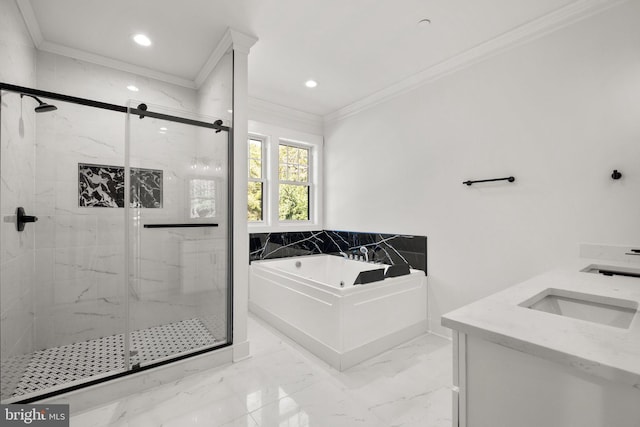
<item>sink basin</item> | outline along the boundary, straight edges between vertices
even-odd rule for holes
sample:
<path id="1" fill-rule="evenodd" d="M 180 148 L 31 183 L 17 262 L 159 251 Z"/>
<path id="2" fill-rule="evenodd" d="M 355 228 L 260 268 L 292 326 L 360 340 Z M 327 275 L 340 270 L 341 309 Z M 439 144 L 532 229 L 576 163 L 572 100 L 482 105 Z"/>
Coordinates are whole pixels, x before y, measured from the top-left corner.
<path id="1" fill-rule="evenodd" d="M 548 313 L 619 328 L 628 329 L 638 309 L 638 305 L 635 301 L 613 298 L 558 289 L 550 288 L 518 305 L 523 307 Z"/>

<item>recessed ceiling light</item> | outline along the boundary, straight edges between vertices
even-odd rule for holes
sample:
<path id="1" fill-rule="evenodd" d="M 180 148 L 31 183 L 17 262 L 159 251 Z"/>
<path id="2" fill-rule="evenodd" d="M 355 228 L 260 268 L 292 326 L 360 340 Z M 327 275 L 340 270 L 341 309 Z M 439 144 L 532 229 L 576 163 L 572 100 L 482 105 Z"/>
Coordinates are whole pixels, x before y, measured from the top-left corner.
<path id="1" fill-rule="evenodd" d="M 317 86 L 317 82 L 313 80 L 309 80 L 305 82 L 305 86 L 309 88 L 315 88 Z"/>
<path id="2" fill-rule="evenodd" d="M 146 35 L 142 34 L 137 34 L 133 36 L 133 40 L 139 45 L 147 47 L 151 45 L 151 40 Z"/>
<path id="3" fill-rule="evenodd" d="M 233 110 L 231 109 L 226 110 L 229 112 L 227 113 L 233 113 Z"/>
<path id="4" fill-rule="evenodd" d="M 167 131 L 167 128 L 165 127 L 160 127 L 160 131 Z"/>
<path id="5" fill-rule="evenodd" d="M 133 92 L 138 92 L 139 90 L 139 88 L 134 85 L 129 85 L 128 84 L 127 89 Z"/>

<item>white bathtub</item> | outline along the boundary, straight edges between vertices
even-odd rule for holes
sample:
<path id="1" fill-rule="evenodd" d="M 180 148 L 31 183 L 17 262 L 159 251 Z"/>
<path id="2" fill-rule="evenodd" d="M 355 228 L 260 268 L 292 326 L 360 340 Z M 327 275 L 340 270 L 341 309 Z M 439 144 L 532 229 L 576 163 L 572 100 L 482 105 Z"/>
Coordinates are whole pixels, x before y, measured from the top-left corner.
<path id="1" fill-rule="evenodd" d="M 423 271 L 411 270 L 411 274 L 362 285 L 352 285 L 359 272 L 384 267 L 330 255 L 305 256 L 252 262 L 250 269 L 250 290 L 249 307 L 252 312 L 337 369 L 343 370 L 428 331 L 426 278 Z"/>

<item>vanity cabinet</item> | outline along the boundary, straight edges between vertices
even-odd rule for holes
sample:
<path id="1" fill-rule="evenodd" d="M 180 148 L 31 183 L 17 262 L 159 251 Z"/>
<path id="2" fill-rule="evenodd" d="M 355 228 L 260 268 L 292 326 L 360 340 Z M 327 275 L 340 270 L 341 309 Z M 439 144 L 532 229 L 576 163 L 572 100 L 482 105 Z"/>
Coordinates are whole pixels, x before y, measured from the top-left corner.
<path id="1" fill-rule="evenodd" d="M 453 427 L 640 427 L 640 277 L 611 276 L 593 273 L 583 265 L 552 271 L 533 278 L 446 314 L 442 318 L 442 325 L 453 330 Z M 640 272 L 640 265 L 611 266 Z"/>
<path id="2" fill-rule="evenodd" d="M 454 331 L 453 427 L 640 427 L 640 390 L 628 384 L 616 382 L 586 373 L 571 366 L 555 362 L 503 346 L 472 335 Z"/>

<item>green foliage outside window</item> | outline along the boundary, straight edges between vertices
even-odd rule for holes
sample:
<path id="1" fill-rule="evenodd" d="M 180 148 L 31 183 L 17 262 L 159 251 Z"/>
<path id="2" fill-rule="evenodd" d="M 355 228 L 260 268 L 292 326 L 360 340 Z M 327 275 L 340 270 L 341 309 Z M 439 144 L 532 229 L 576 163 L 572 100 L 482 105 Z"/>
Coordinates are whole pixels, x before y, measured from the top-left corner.
<path id="1" fill-rule="evenodd" d="M 263 183 L 261 182 L 263 170 L 262 165 L 262 140 L 250 139 L 249 142 L 249 171 L 248 194 L 248 221 L 263 221 Z"/>
<path id="2" fill-rule="evenodd" d="M 286 144 L 278 144 L 278 174 L 279 186 L 278 216 L 279 220 L 294 221 L 310 221 L 309 208 L 310 193 L 309 176 L 310 149 Z M 250 138 L 249 142 L 248 163 L 248 221 L 263 221 L 265 186 L 264 175 L 263 140 Z"/>
<path id="3" fill-rule="evenodd" d="M 279 203 L 279 220 L 309 220 L 309 186 L 286 184 L 280 184 L 279 189 L 280 198 Z"/>
<path id="4" fill-rule="evenodd" d="M 279 186 L 279 220 L 309 220 L 309 149 L 282 144 L 279 144 L 279 179 L 281 182 Z"/>
<path id="5" fill-rule="evenodd" d="M 262 182 L 248 182 L 248 221 L 261 221 L 263 208 L 262 201 Z"/>

